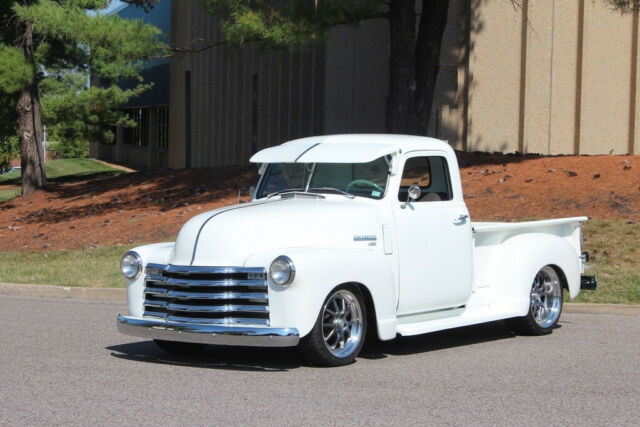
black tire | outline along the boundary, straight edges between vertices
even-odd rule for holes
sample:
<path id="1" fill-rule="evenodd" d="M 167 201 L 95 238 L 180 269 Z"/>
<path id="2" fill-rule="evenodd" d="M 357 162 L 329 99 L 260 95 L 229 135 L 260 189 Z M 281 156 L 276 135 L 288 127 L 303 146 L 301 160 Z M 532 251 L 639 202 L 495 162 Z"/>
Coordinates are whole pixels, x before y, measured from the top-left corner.
<path id="1" fill-rule="evenodd" d="M 333 290 L 325 300 L 313 328 L 309 334 L 301 339 L 299 346 L 302 356 L 311 363 L 329 367 L 342 366 L 353 363 L 363 346 L 367 332 L 367 309 L 364 297 L 356 286 L 342 286 Z M 337 313 L 335 304 L 339 304 Z M 340 301 L 343 301 L 345 305 L 341 305 Z"/>
<path id="2" fill-rule="evenodd" d="M 179 354 L 183 355 L 188 354 L 194 354 L 199 352 L 203 350 L 206 346 L 206 344 L 183 342 L 177 342 L 173 341 L 159 340 L 155 339 L 154 342 L 163 350 L 169 353 L 174 354 Z"/>
<path id="3" fill-rule="evenodd" d="M 563 284 L 556 270 L 550 266 L 544 266 L 536 275 L 533 281 L 530 293 L 530 307 L 527 315 L 522 317 L 507 319 L 505 321 L 508 327 L 514 332 L 525 335 L 545 335 L 551 333 L 556 326 L 559 320 L 563 305 Z"/>

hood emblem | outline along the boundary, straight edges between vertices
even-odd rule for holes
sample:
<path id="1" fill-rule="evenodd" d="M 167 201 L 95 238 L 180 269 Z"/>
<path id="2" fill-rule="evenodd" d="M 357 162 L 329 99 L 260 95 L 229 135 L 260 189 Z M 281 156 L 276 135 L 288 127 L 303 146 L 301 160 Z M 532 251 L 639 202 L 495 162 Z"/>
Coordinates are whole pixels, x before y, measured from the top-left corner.
<path id="1" fill-rule="evenodd" d="M 353 238 L 354 241 L 376 241 L 377 239 L 376 235 L 355 235 Z"/>

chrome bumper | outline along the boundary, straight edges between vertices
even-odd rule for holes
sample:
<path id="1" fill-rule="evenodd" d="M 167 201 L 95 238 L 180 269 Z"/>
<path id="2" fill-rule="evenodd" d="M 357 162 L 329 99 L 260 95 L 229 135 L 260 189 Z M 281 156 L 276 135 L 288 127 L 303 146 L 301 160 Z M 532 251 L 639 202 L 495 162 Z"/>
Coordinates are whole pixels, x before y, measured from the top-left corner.
<path id="1" fill-rule="evenodd" d="M 220 345 L 270 347 L 283 347 L 296 346 L 299 341 L 299 331 L 294 328 L 280 328 L 212 325 L 206 324 L 182 323 L 118 315 L 117 322 L 118 330 L 123 334 L 152 339 Z"/>

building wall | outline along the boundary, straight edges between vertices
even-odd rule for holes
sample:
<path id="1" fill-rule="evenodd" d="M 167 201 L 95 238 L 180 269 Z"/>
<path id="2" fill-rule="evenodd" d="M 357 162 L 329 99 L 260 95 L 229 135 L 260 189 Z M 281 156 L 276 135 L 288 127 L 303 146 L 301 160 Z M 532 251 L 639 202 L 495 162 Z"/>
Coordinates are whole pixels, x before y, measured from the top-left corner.
<path id="1" fill-rule="evenodd" d="M 190 72 L 190 54 L 175 54 L 170 61 L 170 73 L 169 96 L 170 103 L 169 116 L 168 167 L 173 168 L 183 168 L 187 166 L 186 155 L 187 113 L 185 109 L 186 102 L 185 83 L 185 75 Z M 171 45 L 179 47 L 188 46 L 191 41 L 191 9 L 194 2 L 190 0 L 172 1 L 171 19 Z"/>
<path id="2" fill-rule="evenodd" d="M 515 7 L 507 0 L 451 0 L 445 33 L 429 134 L 449 141 L 456 149 L 554 154 L 639 153 L 640 111 L 638 64 L 638 14 L 624 14 L 608 9 L 604 0 L 520 0 L 521 7 Z M 326 133 L 383 131 L 388 79 L 388 28 L 385 20 L 372 20 L 356 26 L 343 26 L 333 29 L 326 45 L 317 45 L 307 52 L 272 51 L 253 44 L 240 49 L 212 48 L 198 53 L 177 55 L 171 60 L 169 167 L 245 164 L 254 151 L 299 137 Z M 172 2 L 172 44 L 187 47 L 195 40 L 220 41 L 219 26 L 214 18 L 204 13 L 198 0 Z"/>
<path id="3" fill-rule="evenodd" d="M 468 107 L 466 147 L 471 150 L 542 153 L 547 154 L 593 154 L 638 152 L 638 59 L 638 14 L 620 14 L 609 8 L 604 0 L 548 1 L 523 0 L 521 9 L 511 7 L 502 0 L 457 0 L 465 2 L 471 22 L 469 50 Z"/>
<path id="4" fill-rule="evenodd" d="M 191 117 L 187 119 L 191 129 L 190 166 L 201 167 L 247 164 L 251 154 L 263 148 L 279 144 L 288 140 L 323 133 L 324 73 L 325 49 L 321 46 L 315 46 L 304 52 L 281 50 L 272 50 L 253 44 L 238 49 L 219 46 L 188 55 L 182 62 L 182 71 L 189 71 L 191 82 Z M 188 32 L 184 26 L 178 31 L 189 34 L 188 40 L 204 40 L 211 44 L 221 40 L 218 20 L 204 12 L 199 2 L 187 1 L 191 8 L 188 17 L 190 28 Z M 173 123 L 185 117 L 177 112 L 171 123 L 175 133 L 170 140 L 171 153 L 181 152 L 180 156 L 186 156 L 187 148 L 181 139 L 179 125 Z M 184 83 L 172 82 L 172 113 L 183 100 L 179 89 Z M 181 43 L 188 45 L 187 37 L 183 37 Z M 183 10 L 174 12 L 179 15 L 186 15 Z"/>
<path id="5" fill-rule="evenodd" d="M 356 26 L 341 25 L 332 30 L 326 45 L 326 67 L 324 71 L 325 90 L 324 97 L 324 120 L 323 133 L 385 132 L 386 91 L 388 84 L 388 51 L 379 48 L 388 44 L 388 22 L 382 18 L 363 22 Z"/>

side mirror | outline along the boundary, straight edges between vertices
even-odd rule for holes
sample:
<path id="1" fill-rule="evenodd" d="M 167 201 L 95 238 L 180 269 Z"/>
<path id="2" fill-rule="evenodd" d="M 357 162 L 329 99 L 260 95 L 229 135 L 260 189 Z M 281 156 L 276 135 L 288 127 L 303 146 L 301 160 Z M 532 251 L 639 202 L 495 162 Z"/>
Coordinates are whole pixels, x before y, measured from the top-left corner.
<path id="1" fill-rule="evenodd" d="M 415 185 L 411 185 L 408 190 L 408 201 L 412 202 L 420 198 L 421 194 L 421 190 L 419 186 Z"/>
<path id="2" fill-rule="evenodd" d="M 421 190 L 419 186 L 415 185 L 411 185 L 408 189 L 407 194 L 407 201 L 403 204 L 401 206 L 402 209 L 406 208 L 407 205 L 412 202 L 420 198 L 421 194 Z"/>

